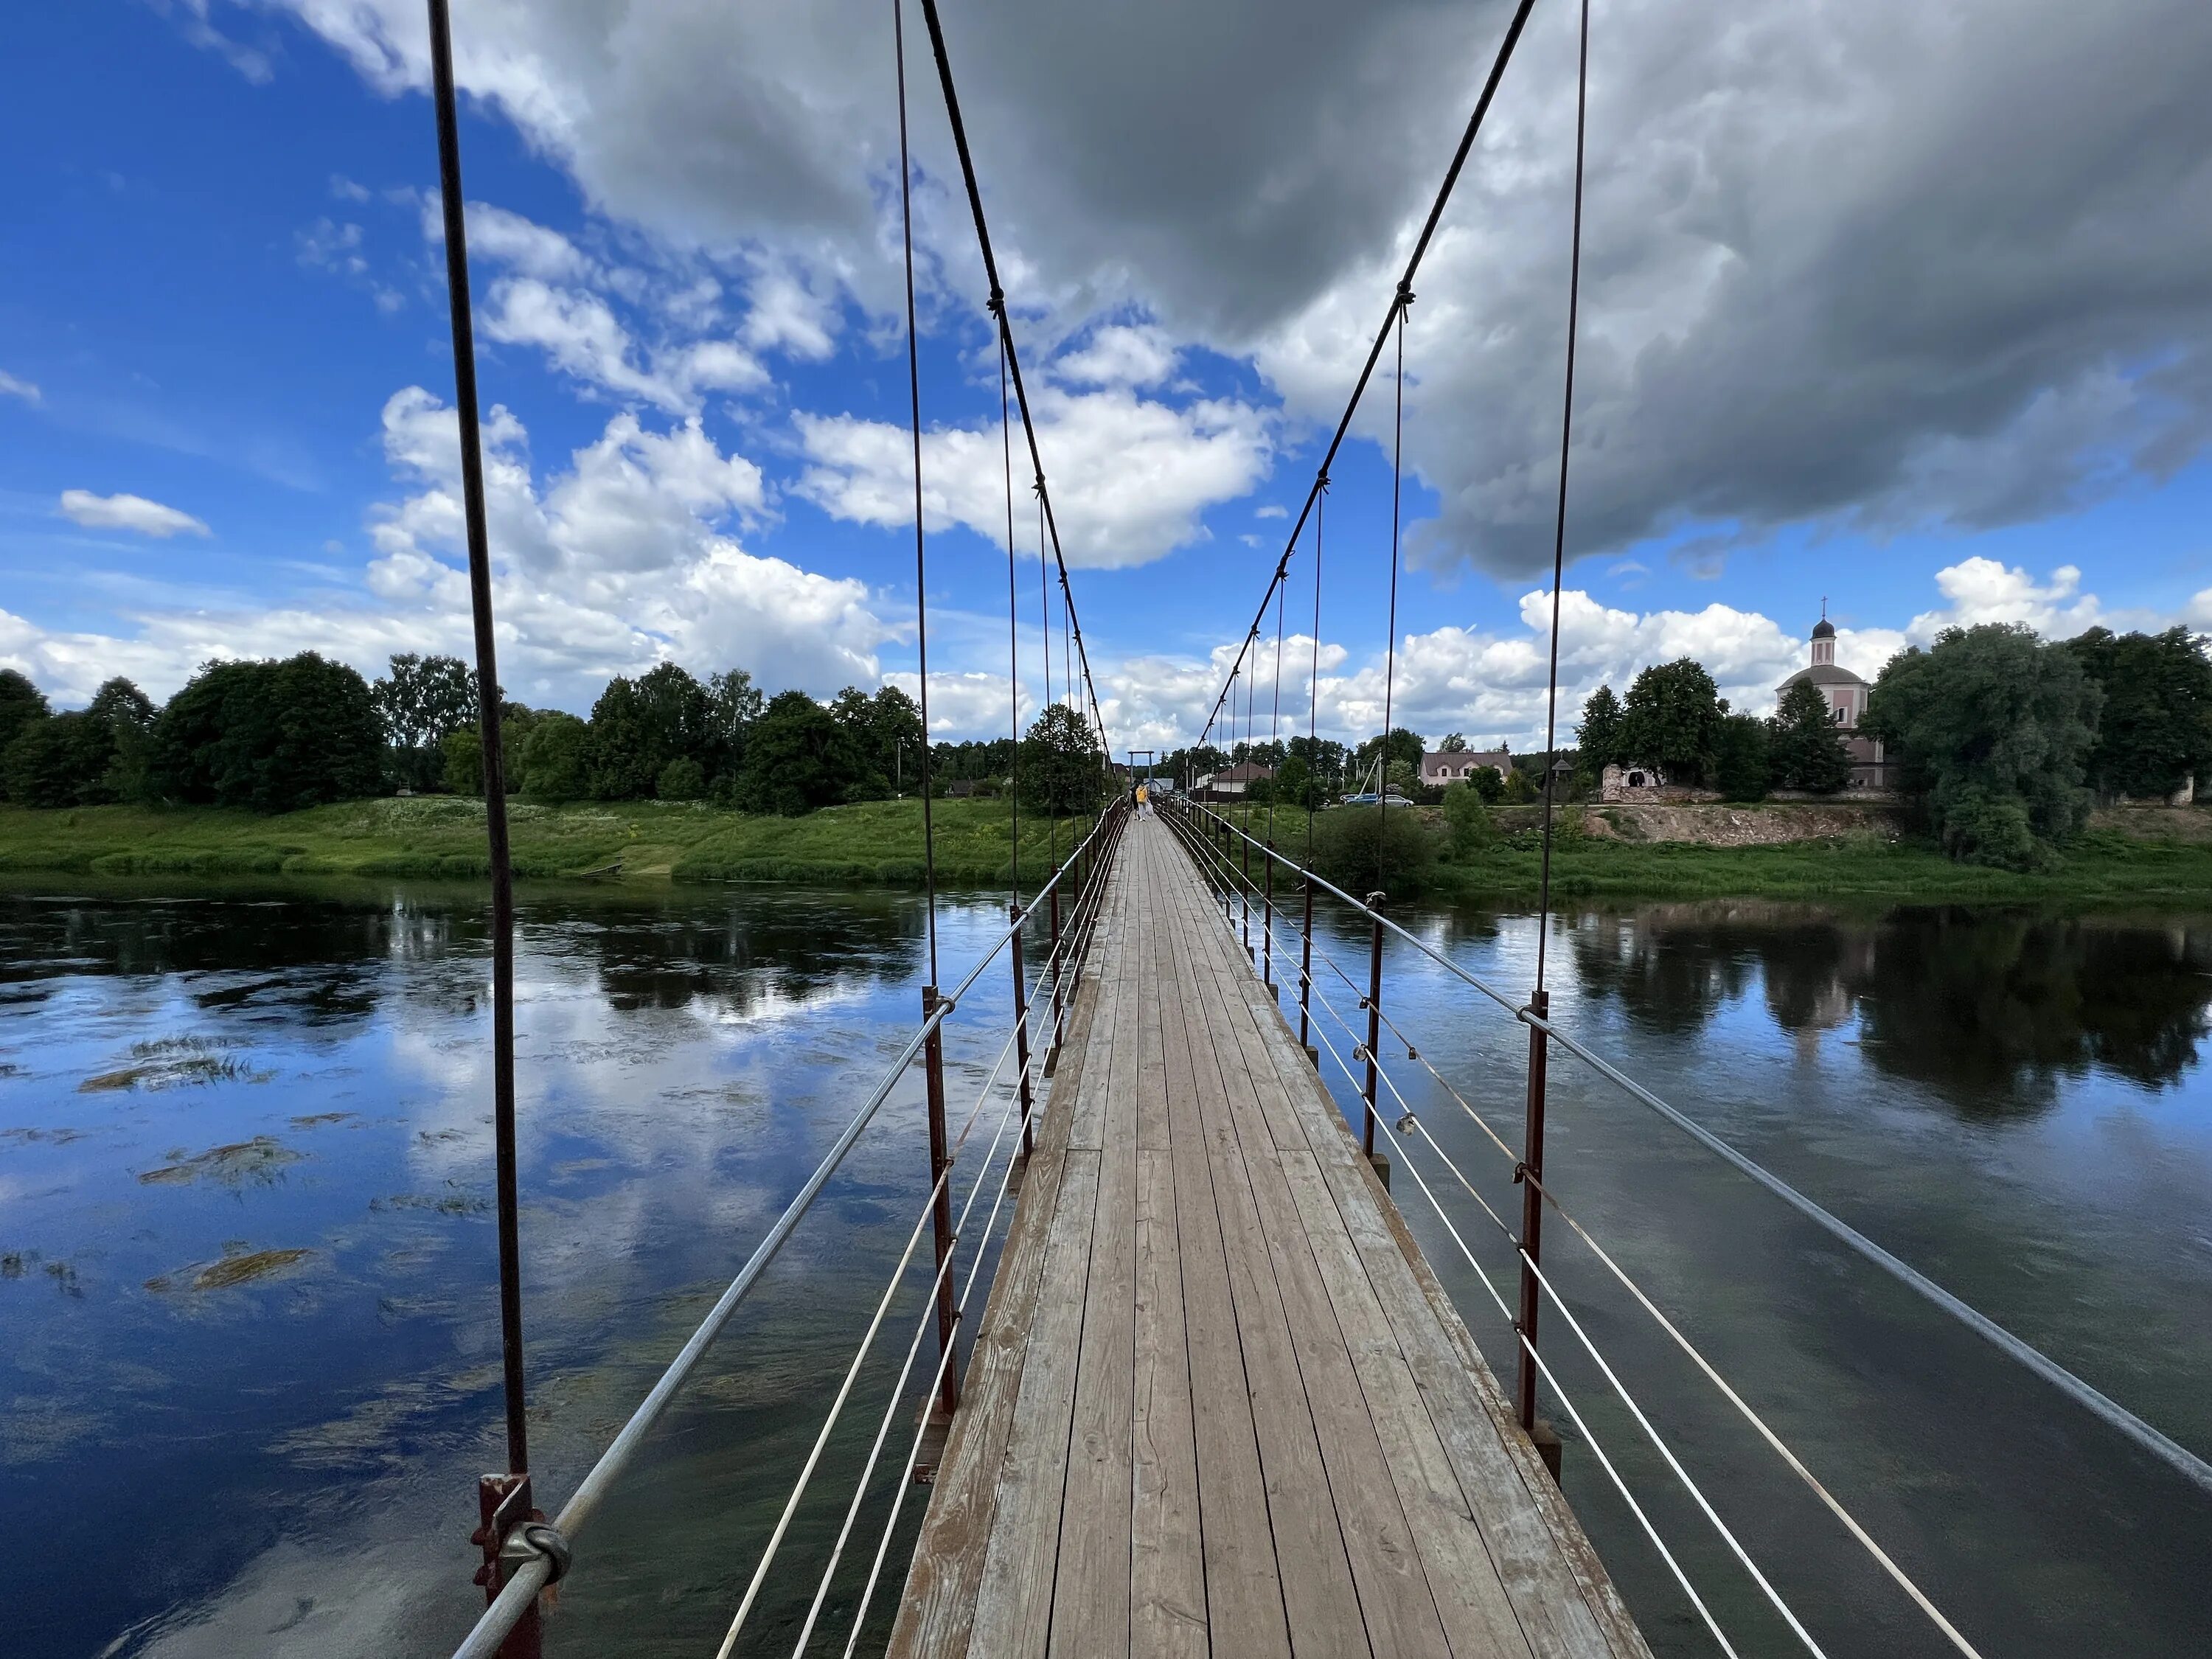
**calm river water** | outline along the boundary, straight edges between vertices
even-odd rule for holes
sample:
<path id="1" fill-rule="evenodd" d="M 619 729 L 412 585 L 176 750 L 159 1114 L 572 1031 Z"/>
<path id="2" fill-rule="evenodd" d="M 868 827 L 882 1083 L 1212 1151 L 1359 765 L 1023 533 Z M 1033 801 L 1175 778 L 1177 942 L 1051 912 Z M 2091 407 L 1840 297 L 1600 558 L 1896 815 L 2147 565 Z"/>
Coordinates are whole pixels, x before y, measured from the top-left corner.
<path id="1" fill-rule="evenodd" d="M 468 890 L 362 887 L 316 891 L 19 890 L 0 895 L 0 1639 L 9 1656 L 442 1655 L 472 1617 L 473 1475 L 501 1460 L 482 907 Z M 1922 908 L 1857 913 L 1740 903 L 1625 907 L 1559 921 L 1550 944 L 1555 1015 L 1690 1114 L 2186 1445 L 2212 1453 L 2212 916 L 2039 916 Z M 524 1218 L 533 1443 L 544 1492 L 570 1489 L 911 1030 L 927 968 L 918 900 L 739 888 L 664 896 L 526 890 L 520 974 Z M 1989 1655 L 2206 1655 L 2212 1502 L 1564 1056 L 1555 1060 L 1550 1184 Z M 588 1534 L 548 1643 L 555 1655 L 712 1653 L 919 1206 L 927 1171 L 917 1079 L 908 1079 Z M 1590 1333 L 1832 1656 L 1943 1652 L 1904 1601 L 1565 1230 L 1553 1226 L 1547 1256 Z M 1544 1340 L 1570 1393 L 1745 1654 L 1796 1651 L 1548 1310 Z M 1525 1036 L 1411 951 L 1392 951 L 1385 1005 L 1475 1106 L 1516 1139 Z M 788 1651 L 920 1304 L 915 1275 L 870 1370 L 747 1651 Z M 1567 1431 L 1566 1487 L 1661 1653 L 1711 1649 L 1579 1434 Z M 1516 992 L 1534 970 L 1534 918 L 1464 911 L 1419 919 L 1433 943 Z M 1509 1166 L 1455 1104 L 1385 1046 L 1421 1118 L 1501 1212 L 1518 1203 Z M 1398 1200 L 1495 1364 L 1510 1367 L 1509 1334 L 1463 1255 L 1401 1168 Z M 999 923 L 1003 901 L 972 897 L 940 908 L 944 977 L 956 980 Z M 1509 1302 L 1510 1254 L 1423 1149 L 1395 1149 L 1423 1169 Z M 980 1019 L 952 1028 L 954 1110 L 973 1099 L 997 1048 Z M 879 1489 L 830 1601 L 836 1652 L 888 1504 Z M 1364 967 L 1364 932 L 1330 928 L 1328 954 Z"/>

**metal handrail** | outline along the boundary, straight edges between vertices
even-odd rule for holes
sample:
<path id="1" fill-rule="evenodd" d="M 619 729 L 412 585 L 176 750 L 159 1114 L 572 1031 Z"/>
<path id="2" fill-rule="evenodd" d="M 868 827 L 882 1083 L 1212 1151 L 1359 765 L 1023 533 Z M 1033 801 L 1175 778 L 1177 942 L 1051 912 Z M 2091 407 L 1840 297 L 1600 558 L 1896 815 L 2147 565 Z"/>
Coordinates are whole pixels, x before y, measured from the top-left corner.
<path id="1" fill-rule="evenodd" d="M 1541 1031 L 1608 1081 L 1795 1209 L 1850 1249 L 1902 1283 L 2209 1494 L 2212 1494 L 2212 1465 L 1884 1248 L 1664 1100 L 1549 1018 L 1535 1013 L 1392 920 L 1247 832 L 1227 817 L 1202 806 L 1178 803 L 1182 809 L 1202 815 L 1407 944 L 1532 1029 Z"/>
<path id="2" fill-rule="evenodd" d="M 902 1049 L 867 1100 L 839 1136 L 711 1310 L 567 1500 L 552 1524 L 563 1543 L 570 1546 L 737 1309 L 742 1304 L 909 1066 L 988 966 L 1051 896 L 1078 857 L 1119 823 L 1119 803 L 1099 814 L 1090 832 L 1003 931 L 951 994 L 940 999 Z M 454 1659 L 490 1659 L 553 1577 L 555 1558 L 541 1548 L 517 1568 L 454 1652 Z M 1079 903 L 1097 886 L 1103 891 L 1103 875 L 1095 863 Z M 1072 946 L 1077 930 L 1071 927 L 1066 938 Z"/>

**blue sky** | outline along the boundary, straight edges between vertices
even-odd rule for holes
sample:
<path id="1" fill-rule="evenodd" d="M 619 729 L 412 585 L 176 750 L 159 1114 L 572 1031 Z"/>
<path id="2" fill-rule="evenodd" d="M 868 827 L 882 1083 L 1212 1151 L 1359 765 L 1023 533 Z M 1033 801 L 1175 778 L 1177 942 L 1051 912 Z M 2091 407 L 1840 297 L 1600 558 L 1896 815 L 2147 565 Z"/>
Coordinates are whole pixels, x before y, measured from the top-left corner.
<path id="1" fill-rule="evenodd" d="M 1785 59 L 1823 42 L 1857 52 L 1842 89 L 1744 91 L 1741 54 L 1657 53 L 1665 17 L 1633 3 L 1596 9 L 1584 386 L 1571 500 L 1564 719 L 1590 685 L 1688 650 L 1748 707 L 1796 664 L 1824 594 L 1862 672 L 1949 620 L 2021 619 L 2050 631 L 2212 620 L 2202 337 L 2212 289 L 2200 223 L 2212 140 L 2184 95 L 2212 40 L 2186 10 L 2131 3 L 2087 47 L 2139 106 L 2038 129 L 2071 168 L 1992 137 L 1963 206 L 1928 183 L 1951 120 L 2016 103 L 2083 41 L 2055 27 L 2047 52 L 1976 49 L 2002 9 L 1960 0 L 1937 45 L 1884 58 L 1822 8 L 1753 7 Z M 434 140 L 412 0 L 88 0 L 8 13 L 0 233 L 0 655 L 69 704 L 118 671 L 164 695 L 208 656 L 325 649 L 373 673 L 392 650 L 465 648 Z M 459 7 L 465 146 L 509 691 L 583 710 L 607 677 L 668 659 L 823 693 L 913 671 L 915 599 L 887 19 L 825 6 L 796 21 L 673 1 L 624 28 L 615 8 Z M 1279 107 L 1188 64 L 946 8 L 1099 687 L 1117 744 L 1168 745 L 1194 735 L 1266 578 L 1498 33 L 1495 11 L 1385 8 L 1379 38 L 1419 70 L 1392 90 L 1315 21 L 1224 3 L 1212 33 L 1261 43 L 1305 105 Z M 1408 333 L 1407 548 L 1392 699 L 1401 724 L 1531 746 L 1541 728 L 1571 108 L 1565 8 L 1539 15 L 1427 270 Z M 926 59 L 910 64 L 919 162 L 933 713 L 946 736 L 1003 732 L 1008 705 L 998 389 L 972 240 Z M 1386 373 L 1335 471 L 1322 592 L 1322 724 L 1346 735 L 1379 722 L 1389 514 Z M 1027 710 L 1038 700 L 1034 507 L 1017 499 Z M 1887 150 L 1843 179 L 1827 147 L 1877 131 Z M 1311 567 L 1300 556 L 1285 608 L 1293 634 L 1311 629 Z M 1304 722 L 1309 640 L 1285 659 L 1283 698 Z M 1143 7 L 1127 29 L 1188 27 L 1189 13 Z M 2160 74 L 2136 59 L 2154 24 L 2172 25 Z M 1723 93 L 1738 100 L 1734 127 L 1702 125 Z"/>

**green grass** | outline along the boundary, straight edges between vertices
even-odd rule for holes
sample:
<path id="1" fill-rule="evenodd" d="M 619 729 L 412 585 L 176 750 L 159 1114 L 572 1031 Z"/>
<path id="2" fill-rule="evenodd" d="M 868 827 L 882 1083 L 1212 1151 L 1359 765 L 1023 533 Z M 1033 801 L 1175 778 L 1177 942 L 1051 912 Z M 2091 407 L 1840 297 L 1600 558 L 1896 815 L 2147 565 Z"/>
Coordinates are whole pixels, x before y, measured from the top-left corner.
<path id="1" fill-rule="evenodd" d="M 343 803 L 271 817 L 208 808 L 155 809 L 113 806 L 50 811 L 0 807 L 0 871 L 107 875 L 272 876 L 481 878 L 488 871 L 482 803 L 454 797 L 428 796 Z M 623 881 L 769 881 L 809 884 L 920 886 L 922 879 L 921 802 L 911 799 L 829 809 L 803 818 L 755 817 L 687 802 L 514 803 L 509 812 L 516 874 L 534 880 L 608 873 Z M 933 802 L 939 880 L 948 885 L 1002 884 L 1012 860 L 1011 807 L 1006 801 Z M 1048 825 L 1027 814 L 1022 823 L 1023 877 L 1032 881 L 1048 867 Z M 1078 826 L 1062 820 L 1056 838 L 1063 858 Z"/>
<path id="2" fill-rule="evenodd" d="M 2212 903 L 2212 842 L 2142 839 L 2106 830 L 2092 830 L 2063 849 L 2052 870 L 2025 874 L 1954 862 L 1928 842 L 1863 836 L 1732 848 L 1684 842 L 1627 842 L 1582 836 L 1569 812 L 1553 848 L 1553 892 L 1559 898 L 1687 898 L 1870 899 L 1940 902 L 2113 903 L 2166 902 Z M 1541 881 L 1541 848 L 1535 831 L 1519 829 L 1457 859 L 1447 853 L 1431 868 L 1424 891 L 1431 899 L 1516 902 L 1536 899 Z M 1285 854 L 1296 858 L 1303 849 L 1304 823 L 1284 813 L 1277 818 L 1276 838 Z"/>

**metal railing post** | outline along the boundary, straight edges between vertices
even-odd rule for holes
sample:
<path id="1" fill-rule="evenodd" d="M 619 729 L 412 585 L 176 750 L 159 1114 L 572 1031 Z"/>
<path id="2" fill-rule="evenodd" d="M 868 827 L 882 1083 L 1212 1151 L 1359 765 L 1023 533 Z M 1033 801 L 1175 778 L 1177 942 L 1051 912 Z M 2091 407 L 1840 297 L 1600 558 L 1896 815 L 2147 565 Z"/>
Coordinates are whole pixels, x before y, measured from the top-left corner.
<path id="1" fill-rule="evenodd" d="M 1380 1028 L 1380 1000 L 1383 955 L 1383 926 L 1378 916 L 1372 926 L 1370 988 L 1364 1003 L 1368 1013 L 1364 1097 L 1365 1106 L 1363 1135 L 1363 1152 L 1370 1160 L 1374 1158 L 1378 1079 L 1377 1048 Z M 1380 906 L 1386 896 L 1380 891 L 1369 894 L 1370 907 Z"/>
<path id="2" fill-rule="evenodd" d="M 957 1409 L 961 1391 L 954 1353 L 957 1313 L 953 1276 L 947 1265 L 954 1247 L 949 1181 L 945 1178 L 950 1163 L 944 1088 L 942 1029 L 940 1024 L 931 1027 L 924 1048 L 931 1177 L 936 1187 L 932 1212 L 935 1264 L 938 1269 L 936 1304 L 941 1352 L 946 1356 L 939 1388 L 939 1407 L 948 1416 Z M 937 987 L 924 986 L 922 998 L 925 1021 L 935 1013 L 939 999 Z"/>
<path id="3" fill-rule="evenodd" d="M 1050 896 L 1050 966 L 1053 977 L 1052 1036 L 1048 1060 L 1048 1075 L 1054 1067 L 1064 1031 L 1063 1020 L 1063 988 L 1066 964 L 1061 954 L 1062 935 L 1060 888 L 1056 881 Z"/>
<path id="4" fill-rule="evenodd" d="M 1014 924 L 1010 940 L 1015 1026 L 1015 1046 L 1019 1079 L 1018 1085 L 1023 1135 L 1022 1155 L 1026 1159 L 1033 1152 L 1032 1109 L 1032 1085 L 1030 1070 L 1030 1050 L 1026 1011 L 1027 994 L 1022 931 L 1020 927 L 1021 908 L 1018 902 L 1009 902 L 1009 921 Z"/>
<path id="5" fill-rule="evenodd" d="M 1524 1152 L 1516 1179 L 1523 1188 L 1521 1249 L 1523 1254 L 1516 1328 L 1525 1342 L 1518 1352 L 1518 1419 L 1525 1431 L 1535 1433 L 1538 1372 L 1532 1351 L 1537 1339 L 1540 1287 L 1535 1269 L 1540 1262 L 1541 1193 L 1547 1071 L 1547 1033 L 1533 1024 L 1529 1030 Z M 1531 993 L 1528 1011 L 1538 1019 L 1548 1018 L 1548 992 L 1538 988 Z"/>
<path id="6" fill-rule="evenodd" d="M 1304 880 L 1304 902 L 1299 992 L 1299 1043 L 1310 1054 L 1313 1053 L 1310 1035 L 1309 1011 L 1311 984 L 1312 938 L 1314 904 L 1314 886 L 1310 876 Z"/>
<path id="7" fill-rule="evenodd" d="M 516 1528 L 529 1521 L 544 1522 L 544 1513 L 532 1507 L 532 1480 L 528 1473 L 480 1475 L 478 1487 L 480 1526 L 470 1539 L 482 1548 L 483 1559 L 473 1581 L 483 1588 L 487 1607 L 495 1601 L 518 1563 L 503 1559 L 505 1541 Z M 544 1643 L 540 1605 L 534 1597 L 501 1641 L 498 1650 L 501 1659 L 540 1659 Z"/>
<path id="8" fill-rule="evenodd" d="M 1250 843 L 1249 834 L 1239 838 L 1242 857 L 1242 884 L 1239 890 L 1243 945 L 1249 961 L 1255 959 L 1249 927 L 1250 915 Z"/>
<path id="9" fill-rule="evenodd" d="M 1262 939 L 1262 983 L 1273 993 L 1274 987 L 1272 976 L 1273 897 L 1274 861 L 1271 846 L 1262 857 L 1265 890 Z"/>

